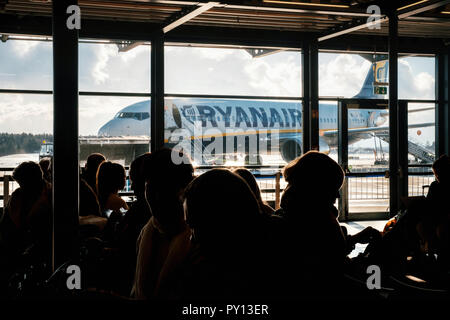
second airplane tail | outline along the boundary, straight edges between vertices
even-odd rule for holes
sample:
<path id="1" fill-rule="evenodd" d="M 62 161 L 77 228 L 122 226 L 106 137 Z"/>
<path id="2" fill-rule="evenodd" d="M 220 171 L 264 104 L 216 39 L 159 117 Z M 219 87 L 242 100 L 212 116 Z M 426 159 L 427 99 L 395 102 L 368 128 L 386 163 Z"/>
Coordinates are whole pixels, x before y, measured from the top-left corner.
<path id="1" fill-rule="evenodd" d="M 360 55 L 364 58 L 372 62 L 372 64 L 368 71 L 363 85 L 360 91 L 354 98 L 373 99 L 385 99 L 387 95 L 379 94 L 375 94 L 375 86 L 376 84 L 380 85 L 388 82 L 388 61 L 385 55 L 376 55 L 374 58 L 370 55 Z"/>

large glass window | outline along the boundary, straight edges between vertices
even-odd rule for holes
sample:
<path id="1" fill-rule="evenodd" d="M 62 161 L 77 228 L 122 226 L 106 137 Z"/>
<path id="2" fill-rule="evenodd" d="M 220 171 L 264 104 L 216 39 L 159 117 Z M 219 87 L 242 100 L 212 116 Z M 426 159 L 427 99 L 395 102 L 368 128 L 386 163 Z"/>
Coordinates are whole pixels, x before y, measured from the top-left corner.
<path id="1" fill-rule="evenodd" d="M 165 49 L 165 93 L 182 94 L 240 95 L 247 96 L 301 97 L 301 57 L 300 52 L 287 50 L 283 51 L 273 50 L 264 55 L 258 57 L 252 56 L 252 49 L 218 48 L 175 46 L 167 45 Z"/>
<path id="2" fill-rule="evenodd" d="M 435 159 L 436 144 L 435 133 L 435 103 L 418 103 L 410 102 L 408 105 L 408 153 L 408 196 L 415 196 L 426 195 L 430 184 L 435 179 L 431 169 L 431 165 Z"/>
<path id="3" fill-rule="evenodd" d="M 149 151 L 150 135 L 150 44 L 143 44 L 127 51 L 121 51 L 116 43 L 109 43 L 105 41 L 99 41 L 93 42 L 84 40 L 80 43 L 79 50 L 80 61 L 79 66 L 80 70 L 79 85 L 80 89 L 79 108 L 80 160 L 82 165 L 89 154 L 96 152 L 104 154 L 107 159 L 117 162 L 127 166 L 139 155 Z"/>
<path id="4" fill-rule="evenodd" d="M 167 45 L 165 49 L 165 139 L 168 146 L 185 150 L 191 157 L 199 173 L 214 166 L 223 165 L 230 167 L 247 166 L 255 175 L 262 191 L 263 199 L 274 205 L 276 185 L 282 190 L 286 183 L 276 175 L 280 168 L 302 153 L 302 125 L 301 98 L 302 92 L 301 71 L 301 52 L 297 51 L 254 48 L 226 48 L 194 47 Z"/>
<path id="5" fill-rule="evenodd" d="M 301 54 L 297 51 L 267 51 L 266 55 L 258 57 L 251 54 L 253 49 L 188 47 L 176 46 L 166 46 L 165 51 L 166 111 L 166 142 L 171 146 L 181 147 L 189 152 L 197 165 L 212 165 L 216 164 L 235 165 L 282 165 L 298 156 L 301 152 L 302 139 L 301 128 Z M 231 96 L 228 98 L 211 98 L 215 96 Z"/>
<path id="6" fill-rule="evenodd" d="M 15 94 L 0 91 L 0 168 L 3 168 L 0 172 L 0 207 L 3 207 L 3 199 L 6 195 L 4 191 L 9 189 L 9 195 L 19 186 L 8 177 L 16 166 L 25 161 L 39 161 L 41 146 L 47 144 L 51 144 L 53 140 L 53 98 L 51 94 L 53 80 L 52 69 L 52 46 L 51 42 L 34 39 L 25 39 L 21 37 L 11 38 L 4 42 L 0 42 L 0 89 L 15 90 Z M 6 180 L 9 180 L 8 189 L 3 187 Z M 29 90 L 33 90 L 35 94 L 29 94 Z"/>
<path id="7" fill-rule="evenodd" d="M 53 86 L 53 76 L 52 43 L 47 41 L 16 39 L 10 39 L 5 42 L 0 42 L 0 89 L 7 89 L 45 90 L 51 90 Z"/>
<path id="8" fill-rule="evenodd" d="M 150 44 L 143 44 L 124 52 L 119 52 L 119 48 L 116 43 L 100 42 L 87 42 L 85 40 L 79 43 L 79 91 L 109 92 L 146 93 L 150 93 Z"/>
<path id="9" fill-rule="evenodd" d="M 356 54 L 340 53 L 333 53 L 319 52 L 319 96 L 324 97 L 341 97 L 350 98 L 355 96 L 361 92 L 368 96 L 368 92 L 363 92 L 363 85 L 371 69 L 371 63 L 368 59 Z"/>
<path id="10" fill-rule="evenodd" d="M 388 99 L 389 88 L 388 83 L 388 55 L 332 53 L 319 53 L 319 91 L 322 98 L 319 109 L 320 149 L 337 159 L 337 103 L 331 101 L 330 98 L 358 98 L 360 106 L 355 110 L 349 105 L 348 114 L 348 160 L 349 172 L 347 176 L 349 213 L 364 212 L 387 212 L 389 208 L 389 180 L 387 175 L 389 160 L 389 111 L 386 104 L 386 109 L 361 107 L 366 99 Z M 435 66 L 434 57 L 414 56 L 402 56 L 399 60 L 399 99 L 408 99 L 408 135 L 409 183 L 409 195 L 422 195 L 431 178 L 429 166 L 434 159 L 435 139 L 434 132 Z M 419 100 L 432 100 L 428 103 L 417 103 Z"/>

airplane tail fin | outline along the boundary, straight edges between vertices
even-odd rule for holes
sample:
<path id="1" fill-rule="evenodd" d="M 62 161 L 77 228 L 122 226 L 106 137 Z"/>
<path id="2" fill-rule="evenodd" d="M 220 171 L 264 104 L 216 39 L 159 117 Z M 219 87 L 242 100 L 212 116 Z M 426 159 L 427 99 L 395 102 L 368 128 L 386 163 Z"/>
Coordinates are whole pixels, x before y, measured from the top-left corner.
<path id="1" fill-rule="evenodd" d="M 385 99 L 387 94 L 376 94 L 375 89 L 376 85 L 379 85 L 387 87 L 388 77 L 388 61 L 385 55 L 377 55 L 373 57 L 371 56 L 361 55 L 362 57 L 367 59 L 372 62 L 367 74 L 363 85 L 360 91 L 354 98 L 375 99 Z"/>

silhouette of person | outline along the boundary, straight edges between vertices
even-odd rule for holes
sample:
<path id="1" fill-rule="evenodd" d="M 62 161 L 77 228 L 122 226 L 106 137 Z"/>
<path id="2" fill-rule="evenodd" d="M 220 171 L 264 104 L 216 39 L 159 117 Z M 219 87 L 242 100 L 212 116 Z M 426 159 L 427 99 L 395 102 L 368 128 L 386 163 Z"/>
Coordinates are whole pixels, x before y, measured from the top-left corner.
<path id="1" fill-rule="evenodd" d="M 89 155 L 85 164 L 84 173 L 83 171 L 82 177 L 86 182 L 92 189 L 93 191 L 97 192 L 96 181 L 97 172 L 99 167 L 102 162 L 106 160 L 105 156 L 100 153 L 93 153 Z"/>
<path id="2" fill-rule="evenodd" d="M 450 191 L 450 157 L 446 155 L 443 155 L 433 163 L 432 168 L 433 172 L 435 176 L 436 180 L 431 183 L 427 196 L 427 199 L 430 203 L 432 205 L 433 213 L 438 216 L 445 216 L 450 214 L 450 203 L 449 199 Z"/>
<path id="3" fill-rule="evenodd" d="M 119 223 L 114 240 L 113 246 L 119 248 L 119 265 L 121 277 L 121 290 L 124 294 L 128 295 L 132 289 L 133 279 L 136 267 L 136 246 L 137 240 L 142 229 L 146 224 L 152 215 L 150 208 L 146 200 L 145 195 L 144 163 L 151 158 L 151 153 L 146 153 L 136 158 L 130 165 L 129 176 L 131 183 L 131 187 L 136 197 L 136 201 L 134 201 Z"/>
<path id="4" fill-rule="evenodd" d="M 108 161 L 103 161 L 100 165 L 97 172 L 97 192 L 101 211 L 110 210 L 117 212 L 122 208 L 128 211 L 128 206 L 124 200 L 117 193 L 125 187 L 126 177 L 125 170 L 122 165 Z"/>
<path id="5" fill-rule="evenodd" d="M 418 227 L 418 230 L 427 246 L 429 245 L 439 253 L 440 260 L 448 267 L 450 264 L 450 238 L 449 234 L 450 228 L 450 157 L 447 155 L 443 155 L 432 164 L 432 169 L 436 179 L 431 184 L 426 198 L 430 209 L 430 212 Z"/>
<path id="6" fill-rule="evenodd" d="M 166 283 L 166 274 L 173 274 L 189 250 L 189 243 L 190 231 L 185 222 L 182 203 L 180 198 L 185 188 L 193 178 L 193 167 L 187 156 L 181 152 L 165 148 L 152 153 L 144 159 L 144 177 L 146 182 L 145 195 L 153 215 L 142 230 L 137 242 L 138 248 L 135 277 L 134 283 L 131 295 L 138 299 L 150 299 L 154 297 L 160 282 Z M 181 163 L 173 161 L 174 157 L 182 159 Z"/>
<path id="7" fill-rule="evenodd" d="M 44 158 L 39 161 L 39 166 L 40 166 L 43 173 L 43 177 L 47 182 L 52 183 L 52 173 L 51 175 L 52 169 L 51 158 Z"/>
<path id="8" fill-rule="evenodd" d="M 196 178 L 186 189 L 184 205 L 186 220 L 192 231 L 192 242 L 194 246 L 192 250 L 181 287 L 181 298 L 191 297 L 200 298 L 244 298 L 265 296 L 267 287 L 266 279 L 268 274 L 263 258 L 268 254 L 263 252 L 266 247 L 266 240 L 263 219 L 257 199 L 246 182 L 239 176 L 226 169 L 212 169 Z"/>
<path id="9" fill-rule="evenodd" d="M 262 213 L 267 215 L 271 215 L 274 213 L 274 209 L 268 205 L 265 201 L 262 200 L 261 192 L 256 180 L 253 174 L 248 170 L 244 168 L 240 168 L 233 170 L 234 171 L 232 172 L 238 175 L 245 180 L 254 194 L 260 206 Z"/>
<path id="10" fill-rule="evenodd" d="M 313 295 L 325 295 L 336 289 L 340 283 L 348 250 L 344 234 L 337 220 L 338 212 L 334 205 L 344 180 L 344 172 L 338 164 L 325 154 L 314 151 L 310 151 L 292 161 L 284 167 L 283 175 L 288 184 L 282 196 L 280 213 L 286 223 L 285 235 L 281 247 L 284 248 L 287 268 L 285 281 L 288 287 L 288 295 L 296 296 L 304 290 Z"/>
<path id="11" fill-rule="evenodd" d="M 96 216 L 100 217 L 101 213 L 99 201 L 96 193 L 84 179 L 80 178 L 80 204 L 79 213 L 80 217 L 91 216 Z"/>
<path id="12" fill-rule="evenodd" d="M 13 253 L 19 254 L 31 246 L 43 257 L 48 257 L 51 246 L 51 185 L 45 181 L 41 168 L 37 163 L 31 161 L 24 162 L 14 169 L 12 176 L 14 180 L 21 186 L 13 192 L 6 206 L 1 223 L 1 238 L 8 243 L 9 250 Z"/>

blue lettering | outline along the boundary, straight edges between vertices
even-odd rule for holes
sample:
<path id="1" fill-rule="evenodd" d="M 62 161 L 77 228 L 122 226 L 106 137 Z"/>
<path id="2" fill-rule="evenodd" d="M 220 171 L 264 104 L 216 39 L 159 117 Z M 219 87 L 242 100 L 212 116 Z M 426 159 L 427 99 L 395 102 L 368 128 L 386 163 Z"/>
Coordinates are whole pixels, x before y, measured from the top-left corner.
<path id="1" fill-rule="evenodd" d="M 267 115 L 264 109 L 263 108 L 259 108 L 260 112 L 257 111 L 256 108 L 252 107 L 250 107 L 249 110 L 250 111 L 253 123 L 253 127 L 258 127 L 258 117 L 261 122 L 263 127 L 267 127 L 268 125 L 268 120 Z"/>
<path id="2" fill-rule="evenodd" d="M 218 126 L 216 121 L 215 118 L 215 110 L 212 108 L 208 106 L 206 106 L 199 105 L 197 108 L 199 112 L 200 118 L 202 122 L 202 127 L 207 127 L 207 121 L 209 120 L 214 128 Z"/>
<path id="3" fill-rule="evenodd" d="M 270 108 L 270 127 L 274 127 L 275 123 L 278 122 L 280 127 L 283 127 L 284 125 L 284 124 L 280 115 L 276 109 L 272 108 Z"/>
<path id="4" fill-rule="evenodd" d="M 247 126 L 247 127 L 251 127 L 251 123 L 245 111 L 240 107 L 236 107 L 236 122 L 235 127 L 240 127 L 240 123 L 244 120 Z"/>
<path id="5" fill-rule="evenodd" d="M 225 121 L 225 127 L 230 127 L 230 122 L 232 110 L 232 107 L 228 106 L 227 108 L 226 106 L 226 112 L 225 112 L 218 106 L 214 106 L 214 107 L 223 117 Z"/>
<path id="6" fill-rule="evenodd" d="M 289 109 L 289 112 L 291 116 L 292 121 L 292 127 L 296 127 L 296 124 L 298 120 L 298 126 L 301 127 L 302 127 L 302 118 L 301 120 L 302 115 L 301 111 L 294 109 Z"/>

